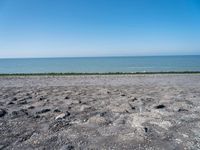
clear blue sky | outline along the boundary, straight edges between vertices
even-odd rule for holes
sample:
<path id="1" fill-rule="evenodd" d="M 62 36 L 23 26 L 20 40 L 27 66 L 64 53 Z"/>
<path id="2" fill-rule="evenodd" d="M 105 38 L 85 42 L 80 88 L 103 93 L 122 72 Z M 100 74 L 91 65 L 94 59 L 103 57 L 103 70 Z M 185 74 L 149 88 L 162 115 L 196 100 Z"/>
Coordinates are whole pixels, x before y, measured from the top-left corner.
<path id="1" fill-rule="evenodd" d="M 0 58 L 11 57 L 53 57 L 105 56 L 118 56 L 123 55 L 127 56 L 146 55 L 193 55 L 200 54 L 200 0 L 0 0 Z"/>

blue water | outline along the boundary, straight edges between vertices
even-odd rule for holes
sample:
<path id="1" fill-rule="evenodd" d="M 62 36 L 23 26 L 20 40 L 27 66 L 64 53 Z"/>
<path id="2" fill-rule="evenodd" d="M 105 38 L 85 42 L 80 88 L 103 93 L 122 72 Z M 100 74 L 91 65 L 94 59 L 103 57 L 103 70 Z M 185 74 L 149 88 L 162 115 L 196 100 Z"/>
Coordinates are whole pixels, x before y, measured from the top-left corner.
<path id="1" fill-rule="evenodd" d="M 82 58 L 41 58 L 19 59 L 0 59 L 0 73 L 38 73 L 59 72 L 89 72 L 87 73 L 96 72 L 142 72 L 147 71 L 145 72 L 164 71 L 200 71 L 200 56 L 148 56 L 144 57 L 104 57 Z"/>

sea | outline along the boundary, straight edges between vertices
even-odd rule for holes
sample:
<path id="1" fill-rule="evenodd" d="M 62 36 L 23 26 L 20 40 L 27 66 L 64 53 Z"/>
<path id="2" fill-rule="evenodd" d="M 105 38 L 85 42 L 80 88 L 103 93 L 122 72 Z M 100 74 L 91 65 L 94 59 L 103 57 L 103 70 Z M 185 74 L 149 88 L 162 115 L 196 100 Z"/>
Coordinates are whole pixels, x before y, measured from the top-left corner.
<path id="1" fill-rule="evenodd" d="M 126 57 L 95 57 L 59 58 L 18 58 L 0 59 L 0 74 L 11 73 L 97 73 L 120 72 L 130 73 L 139 72 L 154 72 L 189 71 L 200 71 L 200 55 L 196 56 L 148 56 Z"/>

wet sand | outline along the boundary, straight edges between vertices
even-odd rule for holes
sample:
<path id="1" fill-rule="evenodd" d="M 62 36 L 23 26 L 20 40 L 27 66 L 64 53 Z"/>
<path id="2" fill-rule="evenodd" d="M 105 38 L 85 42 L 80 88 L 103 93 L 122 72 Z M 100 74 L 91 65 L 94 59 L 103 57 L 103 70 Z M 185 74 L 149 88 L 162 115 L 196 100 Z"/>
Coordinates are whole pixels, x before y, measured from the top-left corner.
<path id="1" fill-rule="evenodd" d="M 79 149 L 154 149 L 182 149 L 200 149 L 200 75 L 105 75 L 71 76 L 43 76 L 9 77 L 0 77 L 0 149 L 15 149 L 19 150 L 26 149 L 58 149 L 62 150 Z"/>

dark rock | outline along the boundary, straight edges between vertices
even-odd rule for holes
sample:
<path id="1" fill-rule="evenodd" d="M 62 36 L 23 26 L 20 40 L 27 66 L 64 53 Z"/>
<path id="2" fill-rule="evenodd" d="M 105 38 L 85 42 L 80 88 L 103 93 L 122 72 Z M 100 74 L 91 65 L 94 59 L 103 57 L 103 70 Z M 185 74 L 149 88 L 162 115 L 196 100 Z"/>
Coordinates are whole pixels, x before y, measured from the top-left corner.
<path id="1" fill-rule="evenodd" d="M 35 115 L 34 118 L 36 118 L 36 119 L 41 117 L 39 115 Z"/>
<path id="2" fill-rule="evenodd" d="M 81 102 L 83 101 L 79 100 L 79 104 L 83 103 Z"/>
<path id="3" fill-rule="evenodd" d="M 181 108 L 177 110 L 179 111 L 177 112 L 185 112 L 189 110 L 182 108 Z"/>
<path id="4" fill-rule="evenodd" d="M 61 112 L 61 110 L 57 109 L 55 109 L 54 112 Z"/>
<path id="5" fill-rule="evenodd" d="M 34 106 L 29 106 L 28 109 L 34 109 L 36 107 Z"/>
<path id="6" fill-rule="evenodd" d="M 157 109 L 162 109 L 166 107 L 166 106 L 162 104 L 154 107 Z"/>
<path id="7" fill-rule="evenodd" d="M 122 97 L 127 96 L 125 94 L 121 94 L 121 96 L 124 96 Z"/>
<path id="8" fill-rule="evenodd" d="M 65 99 L 69 99 L 69 96 L 66 96 Z"/>
<path id="9" fill-rule="evenodd" d="M 51 111 L 51 109 L 43 109 L 40 111 L 36 112 L 36 114 L 40 114 L 45 113 Z"/>
<path id="10" fill-rule="evenodd" d="M 15 103 L 11 101 L 12 102 L 10 102 L 6 105 L 11 105 L 15 104 Z"/>
<path id="11" fill-rule="evenodd" d="M 70 112 L 66 111 L 65 115 L 68 116 L 70 116 Z"/>
<path id="12" fill-rule="evenodd" d="M 22 105 L 27 104 L 27 101 L 26 100 L 22 100 L 20 101 L 16 104 Z"/>
<path id="13" fill-rule="evenodd" d="M 45 99 L 45 98 L 43 96 L 38 99 L 41 101 Z"/>
<path id="14" fill-rule="evenodd" d="M 2 117 L 6 115 L 7 114 L 6 110 L 2 109 L 0 109 L 0 117 Z"/>
<path id="15" fill-rule="evenodd" d="M 144 131 L 147 133 L 148 132 L 148 128 L 146 127 L 144 127 Z"/>
<path id="16" fill-rule="evenodd" d="M 131 109 L 133 110 L 137 109 L 133 106 L 131 106 Z"/>

